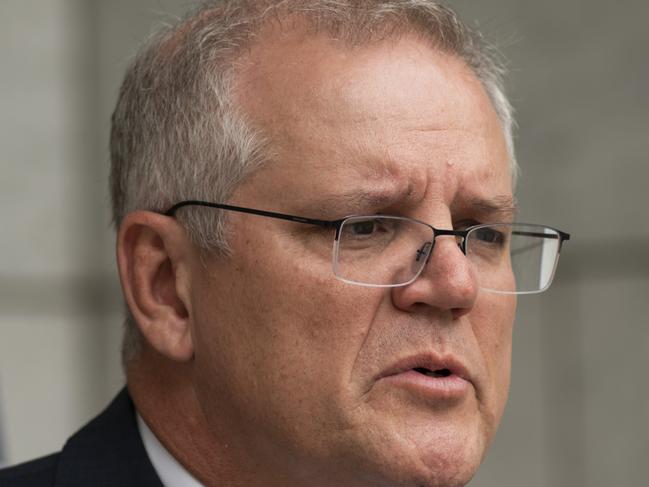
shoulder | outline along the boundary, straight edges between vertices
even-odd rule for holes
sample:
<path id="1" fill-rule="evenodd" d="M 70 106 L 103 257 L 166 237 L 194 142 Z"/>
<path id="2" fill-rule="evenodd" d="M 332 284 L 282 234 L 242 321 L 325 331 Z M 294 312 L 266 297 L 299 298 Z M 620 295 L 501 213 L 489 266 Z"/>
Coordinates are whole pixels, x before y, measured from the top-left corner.
<path id="1" fill-rule="evenodd" d="M 112 486 L 163 487 L 147 455 L 137 427 L 134 406 L 126 389 L 123 389 L 105 411 L 85 426 L 68 440 L 60 453 L 46 457 L 0 471 L 0 487 L 42 487 L 55 485 L 63 487 Z"/>
<path id="2" fill-rule="evenodd" d="M 11 467 L 0 470 L 0 487 L 38 487 L 53 486 L 57 467 L 60 455 L 59 452 L 48 456 Z"/>

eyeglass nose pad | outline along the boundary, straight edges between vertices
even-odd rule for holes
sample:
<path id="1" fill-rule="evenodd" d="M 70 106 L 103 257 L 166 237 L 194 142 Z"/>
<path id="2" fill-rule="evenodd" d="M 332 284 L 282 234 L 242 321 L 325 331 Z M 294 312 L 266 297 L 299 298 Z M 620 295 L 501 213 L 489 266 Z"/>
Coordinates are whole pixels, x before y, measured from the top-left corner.
<path id="1" fill-rule="evenodd" d="M 420 262 L 422 259 L 426 259 L 426 264 L 428 261 L 432 253 L 432 249 L 435 241 L 430 241 L 424 243 L 416 252 L 417 256 L 416 257 L 416 262 Z"/>
<path id="2" fill-rule="evenodd" d="M 457 241 L 458 246 L 464 255 L 466 255 L 466 237 L 459 237 Z"/>
<path id="3" fill-rule="evenodd" d="M 416 262 L 419 262 L 422 258 L 426 258 L 426 265 L 431 257 L 435 241 L 434 241 L 425 242 L 416 252 Z M 466 238 L 458 238 L 457 244 L 462 253 L 466 255 Z"/>

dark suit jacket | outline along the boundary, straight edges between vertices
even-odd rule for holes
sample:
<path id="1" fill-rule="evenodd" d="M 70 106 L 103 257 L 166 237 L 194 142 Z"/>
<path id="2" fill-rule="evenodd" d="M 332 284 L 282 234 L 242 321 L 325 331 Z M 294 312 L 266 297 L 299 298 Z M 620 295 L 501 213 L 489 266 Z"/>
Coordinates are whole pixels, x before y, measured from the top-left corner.
<path id="1" fill-rule="evenodd" d="M 104 412 L 94 419 L 68 440 L 61 452 L 0 471 L 0 487 L 105 487 L 109 486 L 130 487 L 163 487 L 145 451 L 137 426 L 134 405 L 126 389 L 123 389 Z"/>

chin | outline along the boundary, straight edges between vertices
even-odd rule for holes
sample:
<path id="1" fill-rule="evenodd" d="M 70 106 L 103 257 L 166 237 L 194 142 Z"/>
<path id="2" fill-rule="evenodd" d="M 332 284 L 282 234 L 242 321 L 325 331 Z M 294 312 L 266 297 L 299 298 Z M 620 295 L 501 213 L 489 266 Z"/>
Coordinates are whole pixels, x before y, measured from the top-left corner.
<path id="1" fill-rule="evenodd" d="M 452 460 L 448 462 L 444 461 L 439 461 L 434 465 L 394 465 L 387 471 L 383 471 L 374 481 L 362 485 L 370 485 L 378 487 L 462 487 L 467 485 L 474 476 L 480 463 L 465 463 L 461 461 Z"/>
<path id="2" fill-rule="evenodd" d="M 417 477 L 413 483 L 403 485 L 409 485 L 413 487 L 461 487 L 467 485 L 474 476 L 481 462 L 482 455 L 475 455 L 465 452 L 457 452 L 457 455 L 439 455 L 434 462 L 427 463 Z"/>
<path id="3" fill-rule="evenodd" d="M 467 485 L 475 474 L 484 456 L 487 441 L 477 431 L 454 431 L 450 429 L 446 431 L 436 430 L 433 434 L 423 435 L 419 431 L 419 436 L 413 437 L 393 430 L 390 438 L 384 437 L 383 441 L 375 443 L 375 452 L 370 452 L 365 461 L 368 471 L 375 473 L 367 476 L 373 480 L 358 484 L 380 487 L 458 487 Z"/>
<path id="4" fill-rule="evenodd" d="M 467 445 L 451 448 L 443 451 L 436 447 L 413 458 L 412 470 L 408 472 L 403 470 L 401 479 L 395 478 L 396 482 L 389 485 L 408 487 L 459 487 L 467 485 L 475 474 L 483 457 L 482 450 L 475 445 Z"/>

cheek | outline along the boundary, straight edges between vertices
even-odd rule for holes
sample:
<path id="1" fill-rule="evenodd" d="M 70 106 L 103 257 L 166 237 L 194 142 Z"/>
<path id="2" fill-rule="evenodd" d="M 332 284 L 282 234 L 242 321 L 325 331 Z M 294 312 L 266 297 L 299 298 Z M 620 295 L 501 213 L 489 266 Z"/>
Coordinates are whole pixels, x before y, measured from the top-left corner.
<path id="1" fill-rule="evenodd" d="M 512 332 L 516 306 L 516 297 L 512 295 L 503 295 L 483 292 L 479 297 L 472 315 L 472 320 L 475 336 L 482 355 L 486 370 L 485 385 L 485 397 L 496 420 L 500 419 L 507 399 L 509 387 L 511 358 Z"/>
<path id="2" fill-rule="evenodd" d="M 255 298 L 266 304 L 267 312 L 260 318 L 266 321 L 268 326 L 287 340 L 297 345 L 296 352 L 302 351 L 313 358 L 320 357 L 329 361 L 332 357 L 355 353 L 354 345 L 365 333 L 380 302 L 381 294 L 374 289 L 347 284 L 335 278 L 331 262 L 333 241 L 324 248 L 313 248 L 297 243 L 290 247 L 286 242 L 278 239 L 277 248 L 272 253 L 275 257 L 271 264 L 260 265 L 253 271 L 251 288 L 255 289 Z"/>
<path id="3" fill-rule="evenodd" d="M 226 389 L 249 404 L 242 407 L 263 409 L 270 414 L 287 416 L 287 421 L 300 422 L 300 415 L 326 415 L 322 408 L 327 404 L 341 406 L 351 398 L 346 393 L 349 374 L 380 300 L 380 295 L 370 288 L 349 285 L 335 279 L 329 261 L 315 261 L 270 242 L 263 249 L 242 253 L 212 273 L 212 277 L 201 287 L 205 290 L 199 304 L 198 353 L 204 354 L 203 367 L 211 372 L 203 378 L 212 382 L 211 387 Z M 300 404 L 299 408 L 287 407 L 287 404 Z M 253 256 L 244 260 L 243 255 Z"/>

